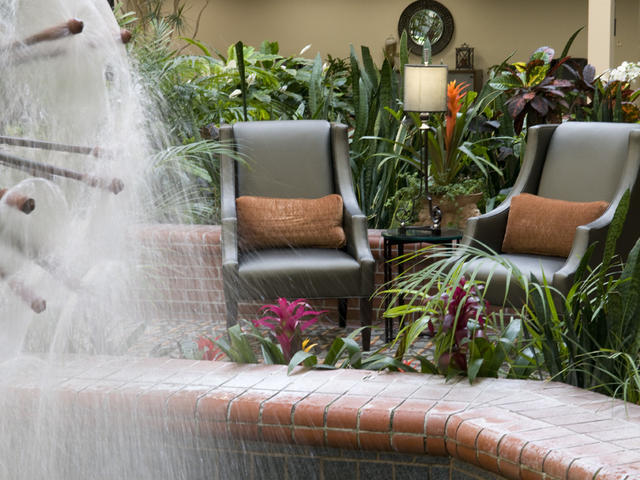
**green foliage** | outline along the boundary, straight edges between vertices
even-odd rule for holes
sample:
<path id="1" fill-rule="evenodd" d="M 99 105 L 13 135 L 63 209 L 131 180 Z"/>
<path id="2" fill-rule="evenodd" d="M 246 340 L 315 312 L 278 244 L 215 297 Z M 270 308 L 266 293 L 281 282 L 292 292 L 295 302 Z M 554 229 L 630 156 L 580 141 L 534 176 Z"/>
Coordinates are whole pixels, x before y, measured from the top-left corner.
<path id="1" fill-rule="evenodd" d="M 258 360 L 249 341 L 249 337 L 242 331 L 239 325 L 234 325 L 227 330 L 228 335 L 228 339 L 221 338 L 213 342 L 229 359 L 237 363 L 258 363 Z"/>
<path id="2" fill-rule="evenodd" d="M 603 251 L 602 261 L 592 268 L 590 264 L 596 250 L 596 245 L 592 246 L 582 260 L 575 282 L 565 298 L 545 284 L 534 288 L 530 294 L 532 301 L 528 308 L 530 319 L 527 325 L 531 338 L 531 347 L 539 353 L 537 368 L 545 368 L 554 378 L 579 387 L 591 389 L 636 403 L 640 403 L 639 373 L 637 366 L 640 355 L 640 241 L 635 244 L 624 265 L 615 256 L 615 243 L 619 237 L 629 204 L 629 191 L 621 201 L 614 217 Z"/>
<path id="3" fill-rule="evenodd" d="M 392 211 L 385 206 L 397 190 L 405 186 L 402 176 L 410 171 L 411 167 L 399 161 L 398 157 L 414 155 L 415 129 L 410 123 L 404 121 L 401 108 L 402 90 L 402 71 L 394 71 L 386 58 L 379 70 L 375 65 L 368 48 L 362 46 L 360 60 L 351 46 L 350 63 L 350 76 L 351 96 L 354 116 L 351 120 L 354 129 L 351 139 L 351 162 L 356 194 L 362 209 L 369 220 L 369 226 L 373 228 L 384 228 L 392 223 Z M 402 35 L 400 53 L 406 52 L 406 35 Z"/>
<path id="4" fill-rule="evenodd" d="M 384 314 L 389 317 L 400 317 L 404 320 L 415 319 L 403 325 L 395 341 L 396 347 L 395 359 L 402 363 L 410 347 L 427 329 L 432 334 L 435 349 L 433 360 L 419 355 L 413 357 L 420 363 L 422 373 L 438 373 L 450 378 L 457 375 L 466 375 L 471 383 L 478 377 L 497 377 L 499 372 L 514 377 L 522 376 L 522 370 L 517 364 L 523 362 L 519 351 L 523 333 L 521 321 L 515 318 L 506 319 L 501 312 L 487 314 L 484 300 L 479 296 L 480 286 L 476 281 L 467 281 L 454 266 L 452 274 L 445 267 L 451 264 L 451 260 L 441 259 L 435 261 L 436 265 L 426 267 L 429 276 L 444 279 L 433 283 L 427 280 L 423 270 L 408 275 L 402 280 L 400 288 L 385 292 L 410 299 L 409 303 L 393 307 Z M 425 288 L 424 284 L 430 284 L 429 289 Z"/>
<path id="5" fill-rule="evenodd" d="M 504 92 L 507 98 L 505 105 L 514 121 L 515 133 L 521 133 L 526 118 L 528 126 L 544 123 L 558 123 L 562 120 L 562 112 L 569 109 L 567 95 L 573 85 L 571 81 L 559 78 L 555 75 L 560 66 L 567 61 L 567 56 L 552 64 L 554 50 L 549 47 L 542 47 L 534 51 L 527 63 L 503 64 L 502 68 L 489 83 L 492 88 Z"/>
<path id="6" fill-rule="evenodd" d="M 363 329 L 369 327 L 362 327 L 354 331 L 345 338 L 338 337 L 332 343 L 324 359 L 321 363 L 317 356 L 309 352 L 299 351 L 292 358 L 288 368 L 288 373 L 291 374 L 295 367 L 302 365 L 309 368 L 322 369 L 351 368 L 356 369 L 379 370 L 388 369 L 392 371 L 415 371 L 412 367 L 399 361 L 393 357 L 382 353 L 386 347 L 370 354 L 364 353 L 355 338 Z"/>
<path id="7" fill-rule="evenodd" d="M 528 62 L 508 64 L 507 60 L 493 70 L 489 84 L 492 88 L 504 92 L 504 104 L 509 114 L 513 119 L 516 133 L 520 133 L 525 124 L 529 126 L 545 123 L 559 123 L 564 120 L 615 122 L 636 122 L 640 120 L 640 109 L 633 103 L 640 93 L 631 89 L 628 82 L 606 81 L 601 77 L 595 78 L 595 68 L 591 65 L 582 66 L 567 55 L 574 40 L 584 27 L 581 27 L 570 37 L 559 59 L 553 59 L 554 51 L 548 47 L 541 47 L 532 54 Z"/>
<path id="8" fill-rule="evenodd" d="M 459 111 L 442 115 L 433 115 L 433 127 L 429 132 L 429 141 L 428 146 L 431 165 L 429 173 L 434 184 L 438 186 L 450 185 L 460 180 L 462 173 L 472 165 L 486 178 L 489 170 L 493 170 L 496 174 L 501 175 L 501 171 L 495 166 L 488 154 L 489 150 L 494 148 L 502 139 L 494 137 L 492 128 L 482 128 L 479 124 L 486 123 L 482 112 L 501 94 L 484 88 L 480 95 L 472 91 L 460 96 L 455 93 L 461 86 L 454 87 L 450 85 L 449 90 L 449 103 L 456 103 L 459 107 Z M 476 123 L 477 127 L 472 129 L 472 123 Z"/>
<path id="9" fill-rule="evenodd" d="M 156 86 L 166 100 L 166 115 L 169 123 L 175 126 L 175 135 L 181 139 L 199 138 L 201 127 L 211 124 L 233 123 L 245 119 L 244 109 L 246 104 L 246 120 L 321 118 L 343 122 L 350 112 L 349 107 L 344 101 L 347 73 L 340 69 L 341 63 L 334 61 L 326 72 L 319 58 L 314 61 L 301 57 L 285 57 L 278 54 L 278 44 L 274 42 L 263 42 L 259 49 L 239 43 L 230 47 L 225 55 L 219 53 L 214 57 L 204 45 L 191 40 L 192 45 L 200 49 L 201 55 L 175 55 L 165 59 Z"/>

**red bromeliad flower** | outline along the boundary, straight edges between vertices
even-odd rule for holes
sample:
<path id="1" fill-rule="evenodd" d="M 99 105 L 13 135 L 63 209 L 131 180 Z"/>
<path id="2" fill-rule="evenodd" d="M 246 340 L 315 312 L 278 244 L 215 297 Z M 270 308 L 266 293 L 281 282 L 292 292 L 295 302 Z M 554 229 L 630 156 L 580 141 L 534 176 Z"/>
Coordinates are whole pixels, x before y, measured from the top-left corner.
<path id="1" fill-rule="evenodd" d="M 447 107 L 446 124 L 445 147 L 448 152 L 450 147 L 450 146 L 456 124 L 457 115 L 461 108 L 462 104 L 462 100 L 467 93 L 461 91 L 467 87 L 467 83 L 461 83 L 457 85 L 455 80 L 450 82 L 447 87 Z"/>
<path id="2" fill-rule="evenodd" d="M 213 340 L 207 337 L 203 336 L 198 337 L 196 341 L 198 349 L 202 354 L 202 360 L 216 360 L 223 356 L 223 352 L 214 344 L 214 340 L 219 340 L 222 335 L 220 335 Z"/>
<path id="3" fill-rule="evenodd" d="M 466 357 L 463 350 L 464 339 L 470 338 L 470 334 L 475 338 L 484 337 L 485 317 L 485 310 L 489 303 L 482 300 L 476 284 L 468 283 L 465 278 L 461 277 L 458 284 L 440 296 L 440 300 L 445 308 L 440 319 L 440 329 L 437 333 L 435 326 L 431 320 L 427 325 L 432 336 L 438 333 L 446 334 L 454 328 L 452 350 L 443 352 L 438 359 L 438 366 L 442 372 L 447 372 L 449 364 L 460 371 L 466 371 L 467 367 Z M 478 327 L 471 332 L 468 325 L 470 320 L 478 321 Z"/>
<path id="4" fill-rule="evenodd" d="M 279 298 L 276 304 L 268 304 L 260 308 L 260 312 L 267 312 L 272 314 L 253 321 L 254 325 L 259 326 L 266 326 L 272 330 L 282 349 L 285 358 L 288 362 L 294 353 L 302 349 L 302 344 L 301 333 L 318 320 L 318 316 L 326 312 L 326 310 L 320 311 L 316 311 L 310 310 L 310 305 L 303 299 L 298 299 L 291 302 L 283 298 Z"/>

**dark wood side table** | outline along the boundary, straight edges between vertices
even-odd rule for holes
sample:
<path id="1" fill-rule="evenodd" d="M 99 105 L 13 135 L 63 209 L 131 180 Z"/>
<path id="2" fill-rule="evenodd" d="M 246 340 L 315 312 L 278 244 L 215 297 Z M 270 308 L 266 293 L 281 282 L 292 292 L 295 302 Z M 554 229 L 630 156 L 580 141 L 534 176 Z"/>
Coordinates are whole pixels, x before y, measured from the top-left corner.
<path id="1" fill-rule="evenodd" d="M 405 229 L 393 229 L 382 231 L 383 243 L 384 267 L 384 282 L 386 286 L 392 281 L 392 246 L 397 245 L 398 257 L 404 255 L 404 245 L 409 244 L 423 243 L 436 244 L 455 244 L 462 239 L 463 231 L 452 229 L 443 229 L 439 235 L 434 235 L 430 230 L 413 227 L 408 227 Z M 394 338 L 393 327 L 394 318 L 385 318 L 385 342 L 389 342 Z M 404 266 L 402 262 L 397 262 L 397 275 L 401 275 L 404 271 Z M 391 302 L 390 295 L 385 297 L 385 310 L 389 309 Z"/>

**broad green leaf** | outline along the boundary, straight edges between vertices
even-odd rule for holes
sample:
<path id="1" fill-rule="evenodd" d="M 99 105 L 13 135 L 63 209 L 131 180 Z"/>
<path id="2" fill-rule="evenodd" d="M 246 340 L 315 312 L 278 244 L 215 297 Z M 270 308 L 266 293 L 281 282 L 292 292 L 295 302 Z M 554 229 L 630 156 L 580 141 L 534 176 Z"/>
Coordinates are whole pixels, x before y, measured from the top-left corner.
<path id="1" fill-rule="evenodd" d="M 518 76 L 511 73 L 504 73 L 497 76 L 490 81 L 489 84 L 491 87 L 497 90 L 504 91 L 523 87 L 523 82 Z"/>
<path id="2" fill-rule="evenodd" d="M 470 383 L 473 383 L 477 376 L 485 360 L 481 357 L 480 358 L 476 358 L 469 362 L 467 373 L 468 378 Z"/>
<path id="3" fill-rule="evenodd" d="M 317 356 L 309 352 L 301 351 L 295 353 L 291 359 L 288 365 L 287 374 L 290 375 L 296 366 L 304 363 L 306 367 L 312 367 L 317 365 L 318 361 Z"/>

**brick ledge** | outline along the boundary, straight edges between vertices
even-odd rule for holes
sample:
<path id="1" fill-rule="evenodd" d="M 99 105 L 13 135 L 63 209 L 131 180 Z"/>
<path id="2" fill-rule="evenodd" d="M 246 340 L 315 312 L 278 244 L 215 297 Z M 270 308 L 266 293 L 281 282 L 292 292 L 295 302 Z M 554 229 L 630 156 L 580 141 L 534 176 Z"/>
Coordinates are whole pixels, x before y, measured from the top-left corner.
<path id="1" fill-rule="evenodd" d="M 41 390 L 34 388 L 43 378 L 49 379 L 48 396 L 64 402 L 64 410 L 91 417 L 102 411 L 143 422 L 158 422 L 154 414 L 163 417 L 160 428 L 165 432 L 177 429 L 196 438 L 228 438 L 374 451 L 396 451 L 400 453 L 451 456 L 511 479 L 630 480 L 640 478 L 640 406 L 631 405 L 563 384 L 499 379 L 482 379 L 471 387 L 464 378 L 450 384 L 437 376 L 401 373 L 382 373 L 356 370 L 312 371 L 298 370 L 293 376 L 286 376 L 286 367 L 183 360 L 69 356 L 43 371 L 26 368 L 1 375 L 5 406 L 15 402 L 17 412 L 31 416 L 27 404 L 38 408 L 38 402 L 24 402 L 25 395 L 32 396 Z"/>

